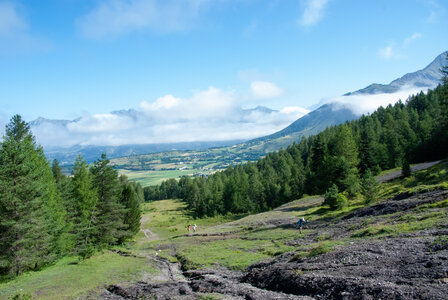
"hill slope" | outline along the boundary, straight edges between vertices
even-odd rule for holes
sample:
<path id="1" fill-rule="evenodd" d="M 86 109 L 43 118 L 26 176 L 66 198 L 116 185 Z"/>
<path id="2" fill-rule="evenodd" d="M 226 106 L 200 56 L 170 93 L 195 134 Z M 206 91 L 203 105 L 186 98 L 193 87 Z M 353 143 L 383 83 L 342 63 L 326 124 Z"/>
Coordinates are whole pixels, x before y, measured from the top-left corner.
<path id="1" fill-rule="evenodd" d="M 260 141 L 267 141 L 277 139 L 282 137 L 289 136 L 296 141 L 300 141 L 301 136 L 307 136 L 319 133 L 321 131 L 330 126 L 337 125 L 360 117 L 349 109 L 333 103 L 329 103 L 322 106 L 297 120 L 282 130 L 270 135 L 251 140 L 247 144 L 256 143 Z"/>
<path id="2" fill-rule="evenodd" d="M 141 232 L 127 247 L 105 252 L 80 262 L 73 258 L 64 259 L 55 265 L 41 271 L 25 274 L 9 282 L 0 283 L 0 299 L 8 299 L 18 294 L 30 295 L 35 299 L 197 299 L 312 299 L 379 299 L 446 299 L 448 256 L 448 162 L 444 161 L 427 169 L 413 173 L 411 177 L 402 179 L 391 176 L 391 181 L 382 184 L 380 199 L 366 206 L 361 198 L 351 200 L 348 207 L 338 211 L 331 211 L 320 196 L 307 197 L 290 202 L 271 211 L 249 216 L 233 215 L 193 220 L 185 208 L 185 204 L 177 200 L 165 200 L 146 203 L 141 222 Z M 296 227 L 297 217 L 305 217 L 308 221 L 301 235 Z M 186 226 L 190 223 L 199 225 L 198 232 L 188 234 Z"/>
<path id="3" fill-rule="evenodd" d="M 269 212 L 250 216 L 231 222 L 209 227 L 198 220 L 200 232 L 179 235 L 152 245 L 158 254 L 180 263 L 183 271 L 182 280 L 173 280 L 163 283 L 142 283 L 129 287 L 111 284 L 103 294 L 113 299 L 136 299 L 140 297 L 176 297 L 188 299 L 217 293 L 231 299 L 250 297 L 254 299 L 379 299 L 445 299 L 448 262 L 448 192 L 446 188 L 448 163 L 444 162 L 426 170 L 420 171 L 408 179 L 399 179 L 383 184 L 381 191 L 381 200 L 366 206 L 361 199 L 352 200 L 348 208 L 338 211 L 330 211 L 321 197 L 309 197 L 291 202 Z M 153 214 L 154 222 L 149 222 L 146 226 L 156 226 L 155 230 L 171 231 L 171 227 L 162 228 L 158 214 Z M 296 226 L 297 217 L 304 217 L 309 221 L 301 235 Z"/>

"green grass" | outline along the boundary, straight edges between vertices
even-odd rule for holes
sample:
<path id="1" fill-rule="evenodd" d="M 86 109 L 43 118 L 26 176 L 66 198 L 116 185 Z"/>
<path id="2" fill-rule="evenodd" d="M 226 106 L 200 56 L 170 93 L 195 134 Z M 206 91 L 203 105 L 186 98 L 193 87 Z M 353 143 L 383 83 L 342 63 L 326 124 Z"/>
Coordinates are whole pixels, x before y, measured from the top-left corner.
<path id="1" fill-rule="evenodd" d="M 206 229 L 215 225 L 228 222 L 233 221 L 242 217 L 242 215 L 235 215 L 229 214 L 224 216 L 220 216 L 198 219 L 194 219 L 190 214 L 185 203 L 180 200 L 174 200 L 162 200 L 145 203 L 143 207 L 144 212 L 147 212 L 147 221 L 143 223 L 143 228 L 149 228 L 162 239 L 188 234 L 187 228 L 188 224 L 196 224 L 198 227 L 198 234 L 207 231 Z"/>
<path id="2" fill-rule="evenodd" d="M 285 241 L 299 238 L 303 238 L 306 235 L 310 234 L 312 232 L 309 230 L 304 230 L 302 234 L 300 234 L 298 229 L 269 228 L 259 228 L 253 229 L 248 231 L 247 233 L 243 233 L 242 236 L 247 239 L 254 240 L 266 240 Z"/>
<path id="3" fill-rule="evenodd" d="M 296 253 L 296 255 L 290 260 L 293 261 L 303 260 L 303 259 L 317 256 L 334 251 L 335 248 L 340 245 L 344 245 L 346 243 L 343 241 L 323 241 L 313 244 L 307 246 L 307 248 Z"/>
<path id="4" fill-rule="evenodd" d="M 74 257 L 67 257 L 61 260 L 56 264 L 41 271 L 37 272 L 31 272 L 24 274 L 9 282 L 0 284 L 0 299 L 7 299 L 20 292 L 32 294 L 33 299 L 70 299 L 89 294 L 96 294 L 103 286 L 108 284 L 128 282 L 138 280 L 139 276 L 144 272 L 151 273 L 157 272 L 144 258 L 132 257 L 124 257 L 111 252 L 96 255 L 89 259 L 78 262 L 78 259 Z"/>
<path id="5" fill-rule="evenodd" d="M 244 240 L 236 238 L 211 241 L 204 241 L 195 245 L 186 246 L 179 255 L 184 264 L 188 269 L 208 267 L 215 265 L 220 265 L 228 268 L 241 270 L 246 268 L 252 264 L 263 259 L 269 258 L 275 255 L 289 251 L 293 251 L 294 247 L 289 246 L 276 242 L 264 240 Z"/>
<path id="6" fill-rule="evenodd" d="M 307 221 L 326 220 L 337 219 L 342 217 L 346 215 L 355 210 L 365 206 L 363 201 L 359 198 L 360 199 L 353 199 L 348 201 L 348 205 L 341 209 L 337 210 L 333 210 L 327 205 L 315 206 L 310 208 L 305 211 L 297 217 L 304 216 Z"/>
<path id="7" fill-rule="evenodd" d="M 397 222 L 391 222 L 390 218 L 384 217 L 381 224 L 377 224 L 371 225 L 366 228 L 358 230 L 351 235 L 352 238 L 378 237 L 387 236 L 398 236 L 403 234 L 415 232 L 448 225 L 448 209 L 425 212 L 424 214 L 418 213 L 418 208 L 411 213 L 405 214 L 398 218 Z"/>
<path id="8" fill-rule="evenodd" d="M 448 161 L 446 160 L 425 170 L 423 170 L 413 173 L 409 178 L 400 178 L 396 179 L 391 182 L 384 183 L 382 186 L 382 190 L 379 196 L 380 199 L 390 198 L 404 193 L 413 194 L 440 189 L 444 190 L 448 189 Z"/>
<path id="9" fill-rule="evenodd" d="M 161 184 L 163 181 L 168 179 L 173 178 L 177 179 L 182 176 L 192 176 L 195 174 L 200 172 L 204 174 L 210 174 L 211 171 L 206 171 L 199 169 L 191 169 L 186 170 L 138 170 L 118 169 L 120 175 L 126 175 L 131 181 L 135 181 L 141 184 L 143 187 L 157 185 Z"/>

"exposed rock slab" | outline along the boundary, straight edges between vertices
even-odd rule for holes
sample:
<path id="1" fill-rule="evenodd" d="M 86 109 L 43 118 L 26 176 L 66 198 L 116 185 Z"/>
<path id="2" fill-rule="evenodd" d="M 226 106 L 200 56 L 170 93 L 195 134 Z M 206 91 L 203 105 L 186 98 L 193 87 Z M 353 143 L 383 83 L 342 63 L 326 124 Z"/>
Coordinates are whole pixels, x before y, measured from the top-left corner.
<path id="1" fill-rule="evenodd" d="M 447 299 L 448 283 L 448 249 L 443 249 L 434 253 L 432 247 L 433 237 L 429 237 L 376 240 L 356 243 L 341 247 L 332 252 L 315 257 L 292 262 L 293 254 L 288 254 L 268 263 L 263 263 L 252 266 L 244 280 L 258 287 L 290 294 L 305 295 L 321 299 Z"/>

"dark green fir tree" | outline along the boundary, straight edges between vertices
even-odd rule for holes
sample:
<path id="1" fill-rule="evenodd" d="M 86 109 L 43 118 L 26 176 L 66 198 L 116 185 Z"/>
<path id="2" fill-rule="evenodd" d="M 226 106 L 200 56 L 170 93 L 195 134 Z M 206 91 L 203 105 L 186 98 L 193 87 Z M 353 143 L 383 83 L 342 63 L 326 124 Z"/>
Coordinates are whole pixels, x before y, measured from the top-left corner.
<path id="1" fill-rule="evenodd" d="M 4 275 L 17 275 L 27 270 L 36 269 L 54 260 L 60 254 L 60 239 L 63 234 L 64 226 L 65 212 L 58 193 L 51 169 L 43 153 L 42 148 L 37 146 L 31 133 L 29 125 L 22 120 L 21 116 L 15 114 L 6 128 L 6 134 L 0 152 L 0 272 Z"/>
<path id="2" fill-rule="evenodd" d="M 97 241 L 100 247 L 106 247 L 115 244 L 126 235 L 125 231 L 126 227 L 123 222 L 123 218 L 125 214 L 125 209 L 119 202 L 121 192 L 120 183 L 118 177 L 118 172 L 109 165 L 109 161 L 103 152 L 100 159 L 96 160 L 90 170 L 91 171 L 94 187 L 96 188 L 98 201 L 97 206 L 98 214 L 95 223 L 97 230 Z"/>

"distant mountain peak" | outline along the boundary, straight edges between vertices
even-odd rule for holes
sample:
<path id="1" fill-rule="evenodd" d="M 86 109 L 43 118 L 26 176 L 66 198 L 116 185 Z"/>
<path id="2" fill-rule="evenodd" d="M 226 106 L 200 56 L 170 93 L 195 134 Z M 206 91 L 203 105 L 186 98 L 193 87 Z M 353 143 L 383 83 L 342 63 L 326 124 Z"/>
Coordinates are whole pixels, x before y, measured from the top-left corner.
<path id="1" fill-rule="evenodd" d="M 246 143 L 252 145 L 259 143 L 267 143 L 266 144 L 286 146 L 294 141 L 299 141 L 302 136 L 307 136 L 318 133 L 327 127 L 337 125 L 360 117 L 361 113 L 355 111 L 352 105 L 339 100 L 322 102 L 314 109 L 309 113 L 298 119 L 285 128 L 268 136 L 261 137 L 251 140 Z M 344 96 L 357 95 L 369 95 L 385 93 L 390 94 L 394 93 L 407 86 L 411 86 L 423 88 L 432 88 L 438 85 L 442 77 L 441 68 L 448 65 L 447 56 L 448 50 L 439 55 L 428 65 L 424 69 L 414 72 L 406 74 L 388 84 L 372 84 L 363 89 L 353 92 L 345 94 Z M 276 149 L 271 147 L 271 151 Z"/>
<path id="2" fill-rule="evenodd" d="M 277 112 L 277 110 L 274 110 L 264 106 L 260 105 L 259 105 L 254 108 L 250 109 L 244 109 L 245 112 L 259 112 L 263 113 L 268 114 L 275 112 Z"/>
<path id="3" fill-rule="evenodd" d="M 359 94 L 368 94 L 391 93 L 397 92 L 399 90 L 403 87 L 408 86 L 413 86 L 421 88 L 432 88 L 439 84 L 442 77 L 441 68 L 448 65 L 447 56 L 448 50 L 439 55 L 428 65 L 423 69 L 419 70 L 415 72 L 408 73 L 403 76 L 399 78 L 394 80 L 388 84 L 378 84 L 374 83 L 364 88 L 354 92 L 347 93 L 343 96 L 347 96 Z"/>
<path id="4" fill-rule="evenodd" d="M 57 120 L 47 119 L 43 117 L 38 117 L 38 118 L 34 120 L 29 122 L 29 125 L 32 127 L 37 127 L 45 124 L 60 125 L 66 125 L 69 123 L 73 122 L 74 121 L 66 120 Z"/>

